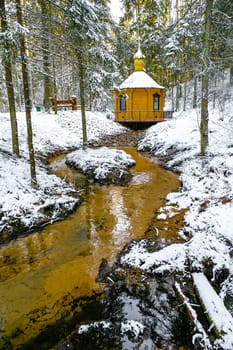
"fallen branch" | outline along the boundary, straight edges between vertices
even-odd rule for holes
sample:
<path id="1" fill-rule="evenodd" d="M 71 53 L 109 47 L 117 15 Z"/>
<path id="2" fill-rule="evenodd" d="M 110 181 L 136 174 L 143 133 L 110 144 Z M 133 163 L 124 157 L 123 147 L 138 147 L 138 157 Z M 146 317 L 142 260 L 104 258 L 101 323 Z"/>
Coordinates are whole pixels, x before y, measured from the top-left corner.
<path id="1" fill-rule="evenodd" d="M 213 348 L 211 344 L 208 336 L 199 320 L 198 320 L 196 311 L 193 308 L 189 300 L 184 294 L 181 289 L 179 282 L 175 282 L 175 287 L 177 292 L 179 296 L 186 308 L 189 316 L 193 323 L 196 328 L 197 332 L 194 336 L 193 335 L 192 341 L 194 345 L 198 340 L 199 344 L 204 348 L 202 349 L 208 350 Z"/>
<path id="2" fill-rule="evenodd" d="M 231 315 L 218 295 L 206 277 L 203 273 L 193 273 L 192 275 L 195 288 L 200 299 L 202 305 L 209 321 L 217 337 L 221 339 L 224 344 L 228 344 L 226 348 L 228 349 L 233 348 L 233 319 Z"/>

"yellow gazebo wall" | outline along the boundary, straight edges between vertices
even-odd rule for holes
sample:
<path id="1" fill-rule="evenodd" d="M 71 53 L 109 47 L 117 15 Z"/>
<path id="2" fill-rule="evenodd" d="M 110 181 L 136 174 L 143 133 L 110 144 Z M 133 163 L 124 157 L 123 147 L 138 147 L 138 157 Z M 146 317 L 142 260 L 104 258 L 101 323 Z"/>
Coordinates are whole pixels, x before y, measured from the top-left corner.
<path id="1" fill-rule="evenodd" d="M 163 120 L 164 112 L 163 114 L 164 106 L 164 89 L 146 88 L 132 88 L 128 89 L 124 89 L 120 91 L 116 90 L 113 91 L 114 97 L 115 97 L 114 102 L 115 120 L 121 122 L 135 122 L 140 121 L 138 122 L 150 121 Z M 160 102 L 159 111 L 153 111 L 153 97 L 157 92 L 160 96 Z M 127 96 L 126 103 L 126 111 L 120 111 L 120 96 L 124 94 Z"/>

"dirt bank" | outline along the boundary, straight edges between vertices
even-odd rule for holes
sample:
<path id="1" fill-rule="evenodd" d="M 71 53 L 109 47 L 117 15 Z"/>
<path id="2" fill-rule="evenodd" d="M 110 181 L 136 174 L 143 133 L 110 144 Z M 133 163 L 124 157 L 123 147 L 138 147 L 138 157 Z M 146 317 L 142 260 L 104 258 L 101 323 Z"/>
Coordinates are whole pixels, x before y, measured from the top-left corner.
<path id="1" fill-rule="evenodd" d="M 108 135 L 104 137 L 99 139 L 98 142 L 93 143 L 92 145 L 95 146 L 100 146 L 119 147 L 128 147 L 133 146 L 131 147 L 136 147 L 139 141 L 144 137 L 145 131 L 143 130 L 136 130 L 126 129 L 126 131 L 121 134 L 112 135 Z"/>

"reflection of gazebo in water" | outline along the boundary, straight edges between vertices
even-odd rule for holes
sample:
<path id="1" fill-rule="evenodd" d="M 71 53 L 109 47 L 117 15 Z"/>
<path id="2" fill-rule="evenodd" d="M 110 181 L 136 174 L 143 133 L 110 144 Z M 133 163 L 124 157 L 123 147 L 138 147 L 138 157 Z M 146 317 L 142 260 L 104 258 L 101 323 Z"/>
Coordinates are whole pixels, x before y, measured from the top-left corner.
<path id="1" fill-rule="evenodd" d="M 156 123 L 172 117 L 172 112 L 168 111 L 164 111 L 164 106 L 165 88 L 152 79 L 144 70 L 144 57 L 139 46 L 138 50 L 134 57 L 134 71 L 118 88 L 113 90 L 113 93 L 115 98 L 114 103 L 115 121 L 122 123 Z"/>

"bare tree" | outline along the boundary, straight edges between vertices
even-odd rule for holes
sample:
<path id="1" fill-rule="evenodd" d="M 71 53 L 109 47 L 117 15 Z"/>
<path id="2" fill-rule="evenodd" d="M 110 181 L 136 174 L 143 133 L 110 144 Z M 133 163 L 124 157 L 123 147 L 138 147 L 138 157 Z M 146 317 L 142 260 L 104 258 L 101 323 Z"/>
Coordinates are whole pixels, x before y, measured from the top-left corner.
<path id="1" fill-rule="evenodd" d="M 33 141 L 32 125 L 31 120 L 31 108 L 30 87 L 29 80 L 28 65 L 28 61 L 26 52 L 25 35 L 22 31 L 20 38 L 20 49 L 21 61 L 22 71 L 23 85 L 24 97 L 26 117 L 27 133 L 27 138 L 29 154 L 30 163 L 31 179 L 31 184 L 34 189 L 37 185 L 36 172 L 34 152 Z M 20 0 L 16 0 L 17 20 L 19 24 L 23 29 L 23 21 L 21 4 Z"/>
<path id="2" fill-rule="evenodd" d="M 44 85 L 44 91 L 43 104 L 46 111 L 50 111 L 49 110 L 51 106 L 51 89 L 52 85 L 50 69 L 51 64 L 50 63 L 50 30 L 51 4 L 47 3 L 43 0 L 39 0 L 38 2 L 41 8 L 41 19 L 42 29 L 41 42 L 42 46 L 43 64 L 43 71 L 44 77 L 43 75 Z"/>
<path id="3" fill-rule="evenodd" d="M 3 41 L 3 46 L 2 59 L 5 72 L 5 79 L 7 91 L 8 100 L 10 115 L 11 126 L 12 144 L 12 150 L 15 155 L 19 156 L 19 152 L 18 131 L 17 120 L 16 116 L 15 97 L 14 91 L 12 74 L 11 51 L 9 43 L 6 37 Z M 5 0 L 0 0 L 0 12 L 1 26 L 1 30 L 4 35 L 8 30 L 8 26 L 5 5 Z"/>
<path id="4" fill-rule="evenodd" d="M 83 51 L 80 44 L 79 50 L 80 49 L 79 53 L 77 54 L 78 68 L 79 87 L 80 93 L 81 112 L 82 120 L 82 124 L 83 142 L 83 146 L 84 148 L 87 142 L 87 130 L 86 123 L 85 104 L 85 95 L 84 76 L 84 68 Z"/>
<path id="5" fill-rule="evenodd" d="M 208 144 L 208 104 L 209 82 L 209 64 L 210 54 L 209 56 L 210 48 L 210 42 L 211 20 L 211 16 L 213 4 L 213 0 L 206 0 L 205 13 L 204 18 L 205 20 L 203 38 L 202 63 L 202 81 L 201 112 L 201 128 L 200 132 L 201 136 L 201 155 L 204 156 L 206 155 L 206 151 Z"/>

